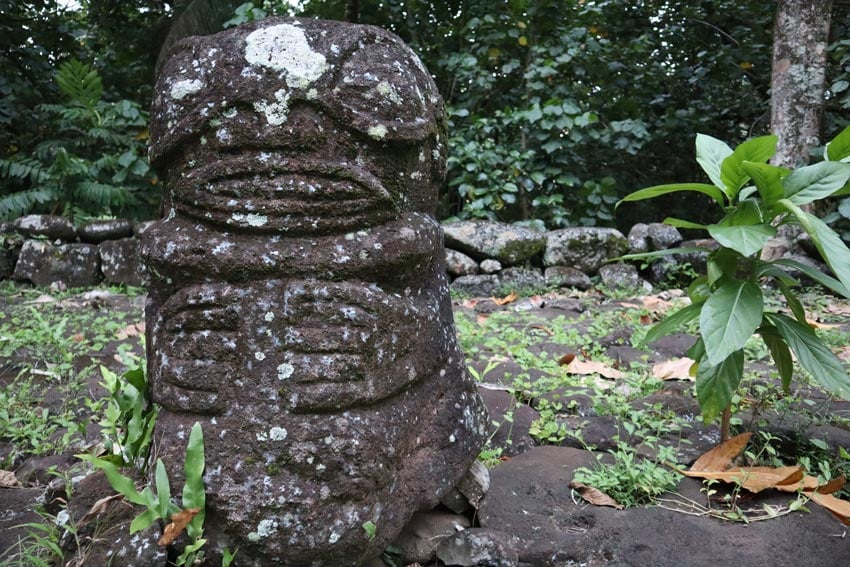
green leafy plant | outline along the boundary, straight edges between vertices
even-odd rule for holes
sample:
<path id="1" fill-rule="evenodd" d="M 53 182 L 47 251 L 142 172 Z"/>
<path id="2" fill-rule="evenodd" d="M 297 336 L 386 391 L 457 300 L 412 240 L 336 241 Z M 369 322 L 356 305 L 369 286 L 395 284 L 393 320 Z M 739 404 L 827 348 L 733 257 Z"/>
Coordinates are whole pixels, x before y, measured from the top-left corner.
<path id="1" fill-rule="evenodd" d="M 155 492 L 148 485 L 140 493 L 131 478 L 122 474 L 111 461 L 88 455 L 78 455 L 79 458 L 90 463 L 97 468 L 103 470 L 112 488 L 124 496 L 129 502 L 145 507 L 145 511 L 135 518 L 130 525 L 130 534 L 146 529 L 158 520 L 167 522 L 177 513 L 198 509 L 186 527 L 186 531 L 191 541 L 178 558 L 177 565 L 192 565 L 203 558 L 201 547 L 207 542 L 203 537 L 203 525 L 205 513 L 205 491 L 203 481 L 203 472 L 205 464 L 203 430 L 197 421 L 190 432 L 184 465 L 184 473 L 185 481 L 182 493 L 182 509 L 172 501 L 171 488 L 165 467 L 161 459 L 157 459 L 154 472 Z"/>
<path id="2" fill-rule="evenodd" d="M 106 450 L 110 455 L 104 459 L 120 466 L 129 465 L 141 468 L 147 459 L 158 409 L 149 399 L 147 394 L 148 390 L 144 369 L 138 368 L 130 369 L 120 376 L 101 365 L 100 371 L 103 377 L 103 385 L 109 393 L 109 398 L 104 412 L 104 416 L 100 423 L 104 437 Z"/>
<path id="3" fill-rule="evenodd" d="M 103 87 L 101 78 L 92 66 L 73 59 L 60 64 L 54 80 L 65 100 L 58 104 L 43 104 L 38 107 L 54 136 L 40 141 L 30 153 L 15 151 L 0 159 L 0 219 L 6 220 L 31 212 L 48 212 L 82 220 L 93 216 L 123 214 L 134 216 L 147 216 L 155 211 L 157 178 L 147 162 L 145 143 L 147 136 L 148 116 L 137 103 L 127 100 L 108 102 L 102 100 Z"/>
<path id="4" fill-rule="evenodd" d="M 826 346 L 806 320 L 805 309 L 793 290 L 799 283 L 786 269 L 795 269 L 845 297 L 850 297 L 850 250 L 824 222 L 806 210 L 807 205 L 831 196 L 850 194 L 850 164 L 843 161 L 850 159 L 850 126 L 826 146 L 826 161 L 792 170 L 766 163 L 775 153 L 777 138 L 771 135 L 750 139 L 733 150 L 722 141 L 705 135 L 697 135 L 695 156 L 712 183 L 682 183 L 649 187 L 630 194 L 620 202 L 632 202 L 685 191 L 707 196 L 722 214 L 716 223 L 707 225 L 670 217 L 663 222 L 676 227 L 706 230 L 721 246 L 715 251 L 708 250 L 707 275 L 694 280 L 687 291 L 692 304 L 668 316 L 645 335 L 646 344 L 699 319 L 699 337 L 687 354 L 697 362 L 696 391 L 704 419 L 711 420 L 722 414 L 722 439 L 729 438 L 730 403 L 744 373 L 744 346 L 755 333 L 761 337 L 775 362 L 784 390 L 789 390 L 794 367 L 792 351 L 800 365 L 822 386 L 845 399 L 850 399 L 850 377 L 840 360 Z M 809 234 L 824 260 L 836 275 L 836 279 L 791 259 L 763 260 L 760 253 L 781 224 L 796 224 Z M 766 310 L 763 283 L 775 282 L 792 317 L 776 311 Z M 694 249 L 675 249 L 623 257 L 627 259 L 642 259 Z"/>

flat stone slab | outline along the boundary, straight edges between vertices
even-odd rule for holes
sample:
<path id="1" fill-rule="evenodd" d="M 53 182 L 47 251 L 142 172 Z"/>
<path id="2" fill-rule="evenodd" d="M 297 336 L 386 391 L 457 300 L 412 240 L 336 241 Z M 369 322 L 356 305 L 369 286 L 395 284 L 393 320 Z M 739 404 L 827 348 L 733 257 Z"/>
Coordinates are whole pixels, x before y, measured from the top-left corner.
<path id="1" fill-rule="evenodd" d="M 657 507 L 636 508 L 623 510 L 588 505 L 568 488 L 575 468 L 593 464 L 594 456 L 582 449 L 551 447 L 536 447 L 492 470 L 490 490 L 479 511 L 481 526 L 502 530 L 519 538 L 519 561 L 539 566 L 598 565 L 677 567 L 716 567 L 722 565 L 850 565 L 850 539 L 840 537 L 847 530 L 830 513 L 816 505 L 808 505 L 809 512 L 795 512 L 774 519 L 746 524 L 727 522 Z M 698 480 L 684 478 L 677 492 L 697 502 L 705 502 Z M 793 495 L 761 494 L 754 505 L 789 503 Z"/>

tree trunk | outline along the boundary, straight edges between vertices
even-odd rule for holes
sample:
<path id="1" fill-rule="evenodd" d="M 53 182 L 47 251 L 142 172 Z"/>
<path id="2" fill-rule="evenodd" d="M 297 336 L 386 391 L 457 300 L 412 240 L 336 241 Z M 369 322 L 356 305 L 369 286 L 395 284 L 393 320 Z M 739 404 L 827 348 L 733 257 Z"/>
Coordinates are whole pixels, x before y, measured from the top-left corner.
<path id="1" fill-rule="evenodd" d="M 775 20 L 773 49 L 771 111 L 771 130 L 780 137 L 776 156 L 772 160 L 773 164 L 792 168 L 809 162 L 809 149 L 820 145 L 821 121 L 824 102 L 826 57 L 830 25 L 830 14 L 833 0 L 778 0 Z"/>

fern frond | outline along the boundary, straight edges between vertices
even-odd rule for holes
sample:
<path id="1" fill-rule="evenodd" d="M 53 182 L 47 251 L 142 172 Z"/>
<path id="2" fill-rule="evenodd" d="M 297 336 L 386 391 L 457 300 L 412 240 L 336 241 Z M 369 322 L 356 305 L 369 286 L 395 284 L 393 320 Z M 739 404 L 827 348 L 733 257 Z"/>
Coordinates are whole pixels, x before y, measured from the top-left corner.
<path id="1" fill-rule="evenodd" d="M 91 66 L 76 59 L 72 59 L 61 64 L 55 79 L 61 91 L 69 97 L 72 101 L 93 109 L 100 98 L 102 93 L 102 82 L 97 72 Z"/>
<path id="2" fill-rule="evenodd" d="M 102 207 L 120 207 L 126 201 L 127 195 L 126 189 L 122 187 L 87 180 L 75 183 L 73 191 L 77 201 L 87 202 L 96 204 Z"/>
<path id="3" fill-rule="evenodd" d="M 31 212 L 36 205 L 51 202 L 57 199 L 54 191 L 44 188 L 30 190 L 17 192 L 0 197 L 0 219 L 5 220 L 11 220 Z"/>
<path id="4" fill-rule="evenodd" d="M 28 179 L 35 185 L 42 183 L 48 180 L 50 176 L 48 169 L 38 159 L 32 158 L 23 158 L 21 159 L 0 159 L 0 178 L 10 178 L 22 180 Z"/>

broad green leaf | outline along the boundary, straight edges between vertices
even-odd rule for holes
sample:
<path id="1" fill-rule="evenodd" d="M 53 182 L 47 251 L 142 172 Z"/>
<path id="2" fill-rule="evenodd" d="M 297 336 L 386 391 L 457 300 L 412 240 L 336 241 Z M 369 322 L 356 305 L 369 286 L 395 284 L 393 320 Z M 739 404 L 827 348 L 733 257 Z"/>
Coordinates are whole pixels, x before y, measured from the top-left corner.
<path id="1" fill-rule="evenodd" d="M 189 438 L 184 467 L 185 481 L 182 495 L 184 508 L 201 508 L 200 512 L 192 519 L 188 527 L 190 537 L 196 538 L 201 536 L 205 513 L 205 489 L 203 481 L 203 473 L 205 466 L 205 456 L 203 431 L 200 423 L 196 422 L 193 426 Z"/>
<path id="2" fill-rule="evenodd" d="M 697 134 L 696 141 L 696 160 L 711 180 L 714 185 L 725 193 L 725 184 L 722 179 L 721 172 L 721 167 L 724 160 L 734 152 L 727 144 L 722 141 L 707 135 L 701 134 Z"/>
<path id="3" fill-rule="evenodd" d="M 115 465 L 111 462 L 88 455 L 77 455 L 77 457 L 92 464 L 96 468 L 103 470 L 111 487 L 122 495 L 132 503 L 144 506 L 149 505 L 149 500 L 138 492 L 132 479 L 120 473 Z"/>
<path id="4" fill-rule="evenodd" d="M 714 420 L 731 402 L 733 396 L 740 383 L 743 373 L 743 365 L 744 357 L 743 350 L 737 350 L 715 365 L 711 365 L 705 357 L 700 363 L 696 375 L 696 392 L 701 411 L 704 417 L 708 421 Z"/>
<path id="5" fill-rule="evenodd" d="M 785 298 L 789 308 L 799 323 L 806 324 L 805 310 L 802 304 L 787 284 L 782 279 L 778 279 L 777 282 Z"/>
<path id="6" fill-rule="evenodd" d="M 789 286 L 796 286 L 800 285 L 800 282 L 794 278 L 787 272 L 772 262 L 760 262 L 756 273 L 760 277 L 771 277 L 784 282 Z"/>
<path id="7" fill-rule="evenodd" d="M 694 344 L 689 348 L 686 352 L 687 357 L 690 358 L 698 363 L 704 359 L 705 355 L 705 348 L 704 343 L 701 337 L 698 337 Z"/>
<path id="8" fill-rule="evenodd" d="M 748 161 L 744 161 L 741 165 L 744 171 L 750 176 L 763 200 L 767 203 L 771 203 L 784 197 L 784 188 L 782 182 L 782 178 L 789 173 L 787 169 L 763 163 L 756 163 Z"/>
<path id="9" fill-rule="evenodd" d="M 758 330 L 768 349 L 780 375 L 783 391 L 788 392 L 793 374 L 793 359 L 789 348 L 775 327 L 771 325 L 764 325 Z"/>
<path id="10" fill-rule="evenodd" d="M 709 234 L 722 245 L 735 251 L 746 257 L 750 256 L 761 250 L 769 240 L 772 237 L 776 234 L 776 229 L 769 224 L 756 224 L 752 225 L 727 226 L 713 225 L 709 225 L 708 230 Z"/>
<path id="11" fill-rule="evenodd" d="M 733 279 L 738 269 L 738 264 L 741 257 L 739 253 L 729 248 L 721 248 L 709 255 L 707 262 L 707 282 L 709 287 L 713 288 L 717 282 L 724 278 L 729 279 Z"/>
<path id="12" fill-rule="evenodd" d="M 138 516 L 131 522 L 129 532 L 131 535 L 147 528 L 155 521 L 159 519 L 156 510 L 149 509 Z"/>
<path id="13" fill-rule="evenodd" d="M 221 567 L 230 567 L 230 566 L 238 552 L 238 548 L 232 552 L 227 548 L 225 548 L 222 553 L 222 562 Z"/>
<path id="14" fill-rule="evenodd" d="M 763 311 L 763 298 L 761 290 L 757 284 L 751 281 L 731 281 L 722 285 L 714 291 L 705 303 L 700 314 L 700 333 L 704 341 L 709 365 L 716 366 L 734 352 L 742 349 L 761 323 Z"/>
<path id="15" fill-rule="evenodd" d="M 827 389 L 846 400 L 850 400 L 850 376 L 841 362 L 818 337 L 812 328 L 789 317 L 779 314 L 766 314 L 767 319 L 776 327 L 777 331 L 794 352 L 800 364 L 811 374 L 814 379 Z"/>
<path id="16" fill-rule="evenodd" d="M 846 297 L 850 298 L 850 255 L 850 251 L 838 235 L 818 218 L 804 211 L 787 199 L 783 199 L 777 202 L 793 214 L 811 237 L 822 257 L 841 283 L 844 289 L 840 292 Z M 816 281 L 822 281 L 816 277 Z"/>
<path id="17" fill-rule="evenodd" d="M 672 333 L 683 330 L 686 324 L 698 317 L 703 304 L 696 304 L 689 305 L 667 316 L 648 331 L 641 345 L 646 345 Z"/>
<path id="18" fill-rule="evenodd" d="M 719 189 L 709 184 L 695 183 L 679 183 L 654 186 L 642 189 L 625 196 L 622 200 L 618 202 L 617 206 L 624 202 L 631 202 L 649 199 L 663 195 L 679 192 L 690 191 L 701 193 L 710 197 L 721 206 L 724 206 L 724 195 Z"/>
<path id="19" fill-rule="evenodd" d="M 798 168 L 786 177 L 783 184 L 788 200 L 796 205 L 804 205 L 827 197 L 844 187 L 850 177 L 850 164 L 835 162 L 823 162 L 812 165 Z"/>
<path id="20" fill-rule="evenodd" d="M 155 467 L 155 481 L 157 492 L 159 518 L 168 519 L 169 515 L 169 507 L 171 495 L 170 484 L 164 464 L 161 459 L 157 459 Z"/>
<path id="21" fill-rule="evenodd" d="M 731 155 L 727 156 L 721 164 L 721 179 L 731 200 L 747 182 L 751 178 L 741 163 L 746 162 L 763 163 L 770 159 L 775 153 L 778 137 L 774 135 L 769 135 L 750 139 L 737 146 Z"/>
<path id="22" fill-rule="evenodd" d="M 711 293 L 707 278 L 706 276 L 702 276 L 692 281 L 688 288 L 687 294 L 693 303 L 701 303 L 708 299 Z"/>
<path id="23" fill-rule="evenodd" d="M 672 226 L 679 228 L 694 229 L 700 229 L 704 230 L 708 227 L 705 225 L 681 219 L 670 217 L 668 217 L 663 220 L 663 223 Z"/>
<path id="24" fill-rule="evenodd" d="M 841 161 L 850 156 L 850 126 L 848 126 L 831 141 L 827 145 L 825 149 L 825 159 L 832 161 Z"/>
<path id="25" fill-rule="evenodd" d="M 810 266 L 794 260 L 783 258 L 772 261 L 773 264 L 784 265 L 793 268 L 801 272 L 808 277 L 826 287 L 845 297 L 850 297 L 850 291 L 839 281 Z"/>

